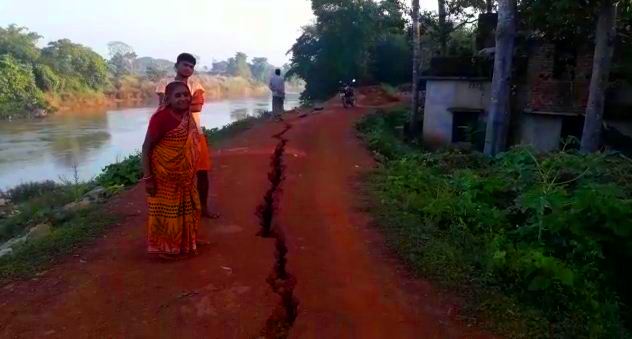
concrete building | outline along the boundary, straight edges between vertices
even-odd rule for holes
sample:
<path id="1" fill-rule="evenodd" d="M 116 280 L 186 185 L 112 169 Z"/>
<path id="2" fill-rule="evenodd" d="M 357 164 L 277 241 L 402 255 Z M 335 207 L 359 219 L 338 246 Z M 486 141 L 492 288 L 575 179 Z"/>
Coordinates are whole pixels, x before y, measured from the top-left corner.
<path id="1" fill-rule="evenodd" d="M 588 99 L 588 90 L 592 71 L 593 55 L 592 47 L 567 46 L 549 43 L 539 40 L 521 40 L 522 54 L 515 57 L 511 107 L 511 122 L 509 140 L 510 144 L 529 144 L 542 153 L 559 149 L 563 141 L 571 137 L 581 138 L 583 127 L 583 117 Z M 431 148 L 435 148 L 455 143 L 468 143 L 481 150 L 484 144 L 487 115 L 489 105 L 493 62 L 490 58 L 441 57 L 433 59 L 423 78 L 426 84 L 423 135 L 424 143 Z M 606 122 L 624 132 L 632 129 L 632 86 L 612 86 L 606 111 Z M 490 39 L 480 38 L 476 40 L 489 43 Z M 489 46 L 481 45 L 481 49 Z"/>

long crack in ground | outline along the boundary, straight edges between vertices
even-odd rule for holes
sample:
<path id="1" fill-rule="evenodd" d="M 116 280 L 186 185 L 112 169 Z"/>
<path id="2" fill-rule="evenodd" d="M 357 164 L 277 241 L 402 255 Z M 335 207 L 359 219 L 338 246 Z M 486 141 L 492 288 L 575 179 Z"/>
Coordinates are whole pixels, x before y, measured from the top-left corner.
<path id="1" fill-rule="evenodd" d="M 284 130 L 272 137 L 279 140 L 271 159 L 269 177 L 270 187 L 264 196 L 261 204 L 257 209 L 257 216 L 259 217 L 261 229 L 256 235 L 275 240 L 275 257 L 273 269 L 266 281 L 272 289 L 280 298 L 280 302 L 267 320 L 265 326 L 261 331 L 260 335 L 266 338 L 287 338 L 298 314 L 299 301 L 294 295 L 294 289 L 298 280 L 288 272 L 286 268 L 288 252 L 285 235 L 281 226 L 274 221 L 278 208 L 279 199 L 282 192 L 281 185 L 284 180 L 285 167 L 283 161 L 288 140 L 284 136 L 293 126 L 286 122 Z"/>

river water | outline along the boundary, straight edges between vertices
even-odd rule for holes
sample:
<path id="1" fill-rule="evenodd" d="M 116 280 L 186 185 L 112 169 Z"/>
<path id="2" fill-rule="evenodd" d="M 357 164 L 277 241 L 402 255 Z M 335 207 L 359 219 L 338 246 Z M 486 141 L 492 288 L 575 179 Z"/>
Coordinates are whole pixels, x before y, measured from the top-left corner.
<path id="1" fill-rule="evenodd" d="M 0 121 L 0 190 L 4 190 L 25 182 L 49 180 L 73 180 L 76 172 L 80 180 L 91 180 L 107 165 L 123 159 L 127 156 L 140 150 L 151 114 L 155 111 L 155 107 L 142 107 L 101 111 L 89 111 L 69 113 L 59 113 L 40 120 L 28 120 Z M 202 113 L 202 125 L 207 128 L 221 127 L 249 116 L 258 116 L 261 112 L 271 110 L 271 98 L 248 98 L 247 99 L 225 100 L 206 103 Z M 299 106 L 298 95 L 289 94 L 286 99 L 285 110 Z"/>

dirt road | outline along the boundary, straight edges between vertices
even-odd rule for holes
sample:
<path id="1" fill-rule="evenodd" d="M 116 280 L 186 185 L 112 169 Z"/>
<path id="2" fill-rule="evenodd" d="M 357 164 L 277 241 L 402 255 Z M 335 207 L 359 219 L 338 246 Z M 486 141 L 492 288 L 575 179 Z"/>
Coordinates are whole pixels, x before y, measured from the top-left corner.
<path id="1" fill-rule="evenodd" d="M 448 298 L 438 296 L 428 283 L 410 277 L 398 262 L 389 255 L 379 234 L 369 226 L 370 218 L 362 209 L 363 198 L 357 179 L 374 166 L 372 158 L 355 136 L 354 123 L 368 110 L 364 108 L 345 110 L 334 106 L 305 117 L 289 116 L 286 121 L 262 124 L 236 137 L 214 154 L 213 190 L 211 200 L 223 216 L 217 221 L 204 221 L 202 228 L 212 243 L 191 260 L 168 263 L 148 259 L 145 254 L 145 201 L 142 187 L 137 187 L 108 203 L 107 210 L 124 217 L 106 236 L 32 280 L 14 283 L 0 288 L 0 338 L 246 338 L 269 337 L 314 338 L 481 338 L 488 337 L 454 320 L 456 308 Z"/>

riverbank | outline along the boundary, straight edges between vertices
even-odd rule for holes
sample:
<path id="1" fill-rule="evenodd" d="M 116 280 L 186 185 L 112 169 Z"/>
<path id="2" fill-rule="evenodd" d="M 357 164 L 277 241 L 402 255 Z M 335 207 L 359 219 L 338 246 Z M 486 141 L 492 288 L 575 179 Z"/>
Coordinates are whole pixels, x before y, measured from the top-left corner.
<path id="1" fill-rule="evenodd" d="M 117 108 L 133 108 L 157 104 L 157 97 L 155 90 L 158 82 L 137 76 L 127 76 L 120 80 L 116 87 L 111 87 L 101 91 L 86 89 L 74 91 L 54 92 L 41 92 L 41 105 L 31 111 L 1 112 L 0 120 L 11 120 L 43 118 L 56 113 L 63 113 L 90 110 L 101 110 Z M 200 74 L 197 77 L 206 91 L 205 98 L 208 102 L 224 100 L 265 97 L 270 94 L 267 85 L 253 80 L 240 77 L 223 76 Z M 299 92 L 302 88 L 294 88 Z"/>
<path id="2" fill-rule="evenodd" d="M 116 85 L 103 91 L 88 90 L 57 92 L 43 92 L 43 99 L 46 109 L 38 109 L 32 112 L 18 112 L 0 115 L 0 119 L 44 118 L 48 115 L 58 112 L 74 112 L 82 110 L 93 110 L 126 107 L 138 107 L 153 105 L 158 101 L 155 91 L 158 82 L 139 76 L 124 76 Z M 230 99 L 253 98 L 267 96 L 269 92 L 267 85 L 253 80 L 240 77 L 219 76 L 206 74 L 197 74 L 196 76 L 206 91 L 205 97 L 207 101 L 216 101 Z"/>
<path id="3" fill-rule="evenodd" d="M 374 151 L 382 166 L 367 179 L 373 202 L 372 211 L 393 247 L 414 271 L 452 292 L 457 290 L 466 302 L 464 316 L 495 332 L 511 338 L 615 338 L 628 336 L 631 322 L 629 282 L 632 277 L 624 265 L 631 260 L 629 245 L 632 240 L 632 160 L 619 154 L 580 155 L 572 152 L 562 152 L 539 156 L 524 148 L 516 148 L 492 160 L 476 152 L 449 150 L 431 153 L 402 142 L 402 128 L 408 119 L 406 109 L 377 113 L 365 119 L 358 127 L 369 148 Z"/>
<path id="4" fill-rule="evenodd" d="M 0 193 L 0 286 L 11 280 L 30 277 L 54 263 L 59 259 L 71 253 L 83 244 L 92 240 L 104 233 L 118 219 L 102 211 L 102 206 L 120 193 L 137 184 L 142 175 L 140 155 L 134 154 L 121 161 L 105 167 L 100 175 L 88 182 L 81 182 L 78 178 L 60 183 L 50 181 L 22 184 Z M 215 146 L 231 138 L 252 128 L 265 118 L 249 118 L 223 127 L 205 131 L 211 146 Z"/>

